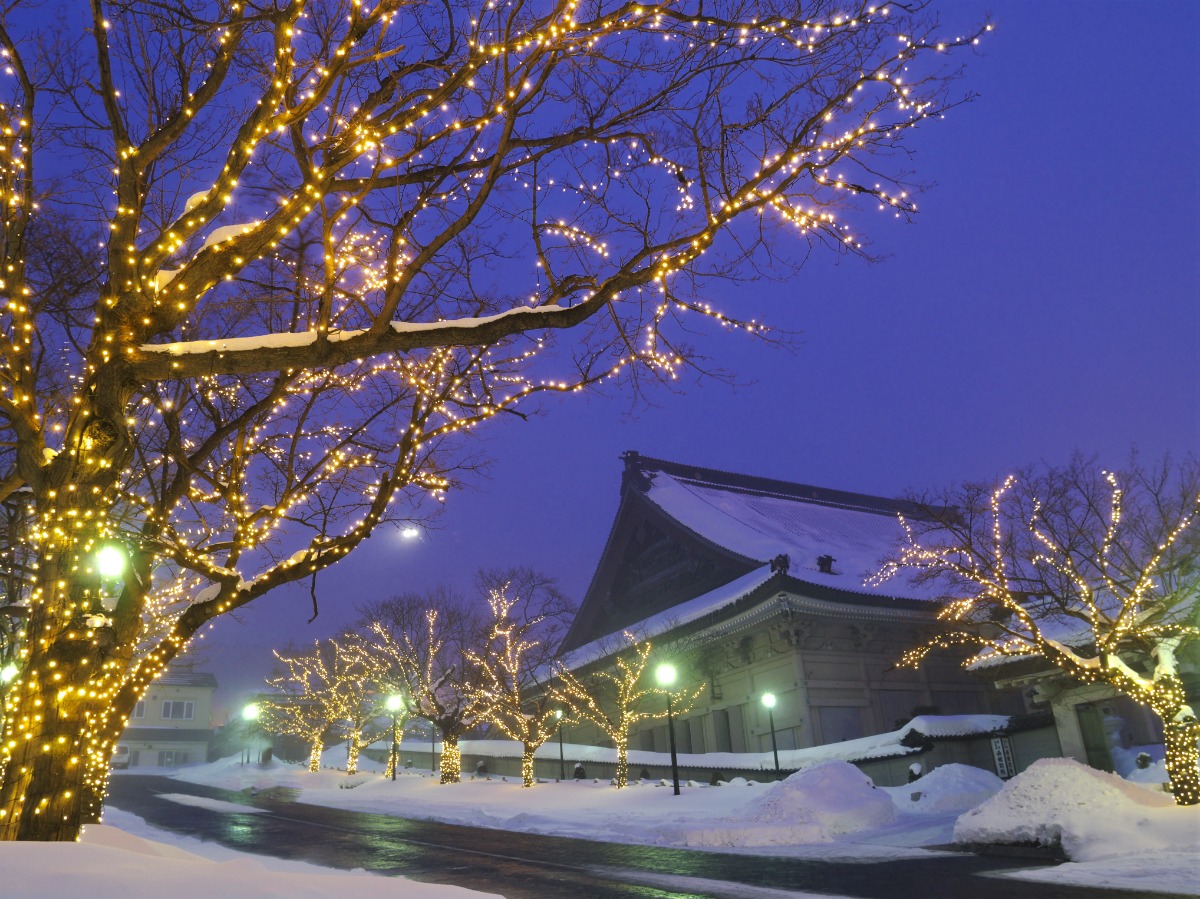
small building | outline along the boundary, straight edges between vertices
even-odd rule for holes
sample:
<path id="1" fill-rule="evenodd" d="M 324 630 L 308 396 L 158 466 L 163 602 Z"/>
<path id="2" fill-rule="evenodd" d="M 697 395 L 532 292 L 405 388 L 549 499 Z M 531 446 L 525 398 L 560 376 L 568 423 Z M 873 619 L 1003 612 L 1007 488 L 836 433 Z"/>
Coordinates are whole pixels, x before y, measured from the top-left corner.
<path id="1" fill-rule="evenodd" d="M 1051 715 L 1062 755 L 1101 770 L 1126 774 L 1133 768 L 1138 751 L 1164 742 L 1163 724 L 1149 707 L 1142 705 L 1103 682 L 1086 684 L 1075 680 L 1040 657 L 987 657 L 971 667 L 974 673 L 1003 689 L 1020 691 L 1030 709 L 1043 710 Z M 1200 702 L 1200 646 L 1192 645 L 1182 653 L 1184 687 L 1190 703 Z M 1065 644 L 1085 654 L 1095 651 L 1087 631 L 1067 630 L 1054 636 Z"/>
<path id="2" fill-rule="evenodd" d="M 616 519 L 580 609 L 562 645 L 567 664 L 580 675 L 603 663 L 621 646 L 623 630 L 654 642 L 656 658 L 671 658 L 687 682 L 705 684 L 701 698 L 675 722 L 680 753 L 769 752 L 772 747 L 770 720 L 761 696 L 774 694 L 774 739 L 779 750 L 806 748 L 890 731 L 917 715 L 1021 714 L 1026 710 L 1018 690 L 999 691 L 961 668 L 962 656 L 936 654 L 917 670 L 897 668 L 900 656 L 938 630 L 936 594 L 898 579 L 877 587 L 869 578 L 905 536 L 897 514 L 919 515 L 917 506 L 897 500 L 696 467 L 627 453 Z M 663 751 L 669 746 L 666 723 L 658 720 L 631 735 L 630 748 Z M 584 725 L 568 729 L 567 739 L 585 743 L 601 739 Z"/>
<path id="3" fill-rule="evenodd" d="M 212 698 L 218 682 L 213 674 L 193 671 L 190 664 L 177 664 L 163 672 L 151 683 L 143 699 L 138 702 L 118 743 L 116 759 L 128 757 L 128 768 L 162 768 L 198 764 L 207 761 L 208 749 L 213 736 L 212 717 Z"/>

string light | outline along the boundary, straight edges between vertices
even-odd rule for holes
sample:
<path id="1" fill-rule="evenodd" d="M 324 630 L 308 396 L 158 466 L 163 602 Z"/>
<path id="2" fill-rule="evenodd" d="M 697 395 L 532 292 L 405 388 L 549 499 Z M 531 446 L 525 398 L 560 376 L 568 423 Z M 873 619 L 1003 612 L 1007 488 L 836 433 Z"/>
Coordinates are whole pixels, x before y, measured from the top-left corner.
<path id="1" fill-rule="evenodd" d="M 1010 475 L 989 497 L 986 516 L 968 493 L 959 514 L 922 523 L 923 535 L 917 535 L 914 521 L 900 517 L 909 543 L 872 581 L 879 583 L 908 569 L 943 580 L 957 595 L 942 606 L 939 617 L 955 626 L 903 654 L 900 665 L 916 667 L 934 650 L 955 647 L 971 649 L 965 665 L 989 664 L 1008 659 L 1039 659 L 1081 684 L 1104 684 L 1150 708 L 1163 722 L 1167 772 L 1177 805 L 1200 805 L 1200 725 L 1183 689 L 1178 652 L 1197 639 L 1195 584 L 1171 586 L 1177 577 L 1196 578 L 1195 560 L 1168 564 L 1187 530 L 1200 518 L 1200 492 L 1188 481 L 1183 502 L 1173 504 L 1166 492 L 1167 479 L 1151 484 L 1137 471 L 1130 476 L 1147 490 L 1133 516 L 1129 515 L 1129 496 L 1115 472 L 1099 473 L 1108 495 L 1107 509 L 1093 497 L 1088 471 L 1077 464 L 1068 470 L 1051 472 L 1043 482 L 1024 485 Z M 1066 641 L 1057 632 L 1065 621 L 1083 629 Z"/>
<path id="2" fill-rule="evenodd" d="M 556 683 L 552 691 L 553 697 L 570 709 L 573 717 L 587 721 L 596 726 L 612 743 L 618 755 L 614 785 L 620 789 L 628 785 L 628 743 L 631 730 L 642 722 L 667 718 L 666 696 L 670 696 L 674 714 L 686 714 L 703 692 L 703 683 L 692 690 L 667 691 L 644 683 L 652 647 L 651 641 L 640 641 L 629 631 L 623 634 L 624 644 L 596 666 L 589 664 L 574 672 L 563 663 L 556 667 Z"/>
<path id="3" fill-rule="evenodd" d="M 465 654 L 481 675 L 477 683 L 468 683 L 468 689 L 478 703 L 480 717 L 495 724 L 506 736 L 522 744 L 521 770 L 523 788 L 535 785 L 534 756 L 540 746 L 555 735 L 562 723 L 561 709 L 554 708 L 552 693 L 538 687 L 536 666 L 530 663 L 530 656 L 539 648 L 539 642 L 530 638 L 530 634 L 544 621 L 544 615 L 534 615 L 521 622 L 515 620 L 513 611 L 520 598 L 507 596 L 508 585 L 489 591 L 488 604 L 491 614 L 491 624 L 483 652 L 470 650 Z"/>

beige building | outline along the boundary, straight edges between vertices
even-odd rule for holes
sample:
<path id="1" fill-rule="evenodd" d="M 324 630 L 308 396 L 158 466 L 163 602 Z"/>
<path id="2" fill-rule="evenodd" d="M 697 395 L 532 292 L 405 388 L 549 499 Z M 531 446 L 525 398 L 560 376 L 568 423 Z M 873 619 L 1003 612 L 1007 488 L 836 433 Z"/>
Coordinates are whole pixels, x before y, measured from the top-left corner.
<path id="1" fill-rule="evenodd" d="M 212 718 L 212 699 L 217 683 L 212 673 L 194 672 L 189 665 L 176 665 L 164 672 L 151 684 L 142 700 L 138 702 L 126 728 L 120 737 L 114 759 L 114 767 L 145 768 L 168 768 L 207 762 L 208 747 L 213 735 Z"/>
<path id="2" fill-rule="evenodd" d="M 901 501 L 706 469 L 625 453 L 625 468 L 617 517 L 581 608 L 563 644 L 569 666 L 581 673 L 606 662 L 625 628 L 655 644 L 655 660 L 669 659 L 680 668 L 684 682 L 706 685 L 698 703 L 675 722 L 680 753 L 770 752 L 771 729 L 762 694 L 775 694 L 774 729 L 778 749 L 804 748 L 889 731 L 918 714 L 1019 714 L 1026 711 L 1018 690 L 999 692 L 965 670 L 950 654 L 935 655 L 918 670 L 896 668 L 900 655 L 936 630 L 937 597 L 898 579 L 873 587 L 867 579 L 904 536 L 896 513 L 916 514 L 916 509 Z M 665 722 L 654 722 L 631 734 L 630 748 L 663 751 L 669 747 Z M 599 742 L 599 735 L 582 725 L 567 730 L 568 741 Z"/>

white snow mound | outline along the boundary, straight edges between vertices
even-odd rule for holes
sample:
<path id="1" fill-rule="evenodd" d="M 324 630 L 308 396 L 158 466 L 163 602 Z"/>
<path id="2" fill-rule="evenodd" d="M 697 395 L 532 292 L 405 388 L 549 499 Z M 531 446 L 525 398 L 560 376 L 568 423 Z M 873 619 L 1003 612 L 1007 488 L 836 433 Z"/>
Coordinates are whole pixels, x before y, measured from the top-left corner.
<path id="1" fill-rule="evenodd" d="M 899 810 L 927 814 L 961 813 L 974 808 L 994 795 L 1004 787 L 1004 781 L 992 772 L 966 765 L 955 763 L 949 763 L 936 768 L 913 783 L 903 786 L 881 788 L 890 793 Z"/>
<path id="2" fill-rule="evenodd" d="M 683 821 L 667 835 L 675 844 L 698 846 L 763 846 L 829 842 L 841 836 L 888 825 L 895 820 L 896 810 L 890 796 L 874 786 L 870 779 L 852 764 L 841 761 L 828 761 L 797 772 L 783 781 L 769 785 L 762 795 L 748 804 L 737 818 L 707 822 Z"/>
<path id="3" fill-rule="evenodd" d="M 1072 861 L 1088 861 L 1160 850 L 1195 849 L 1200 828 L 1200 806 L 1178 807 L 1170 796 L 1130 783 L 1115 775 L 1087 767 L 1071 759 L 1041 759 L 1007 783 L 999 793 L 959 818 L 954 833 L 956 843 L 1034 843 L 1051 846 L 1059 845 Z"/>

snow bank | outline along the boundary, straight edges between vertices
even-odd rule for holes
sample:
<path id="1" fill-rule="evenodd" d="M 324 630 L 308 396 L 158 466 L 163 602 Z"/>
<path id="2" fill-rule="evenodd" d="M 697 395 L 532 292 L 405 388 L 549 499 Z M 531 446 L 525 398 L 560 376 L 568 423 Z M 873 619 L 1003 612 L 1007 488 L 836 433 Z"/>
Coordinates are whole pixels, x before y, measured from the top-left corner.
<path id="1" fill-rule="evenodd" d="M 953 763 L 940 766 L 912 783 L 904 786 L 879 788 L 890 795 L 899 810 L 924 814 L 960 814 L 974 808 L 991 797 L 1004 787 L 1004 781 L 991 772 L 961 764 Z"/>
<path id="2" fill-rule="evenodd" d="M 745 807 L 736 819 L 728 818 L 706 826 L 693 822 L 684 822 L 672 829 L 673 843 L 694 846 L 769 846 L 830 842 L 839 837 L 887 825 L 895 820 L 896 810 L 890 795 L 875 787 L 868 777 L 851 764 L 840 761 L 831 761 L 797 772 L 785 780 L 768 786 Z"/>
<path id="3" fill-rule="evenodd" d="M 1126 781 L 1115 775 L 1092 769 L 1070 759 L 1041 759 L 1009 782 L 999 793 L 959 819 L 953 835 L 957 843 L 1033 843 L 1060 847 L 1074 861 L 1087 861 L 1166 850 L 1194 852 L 1200 832 L 1200 807 L 1177 807 L 1170 796 Z"/>

